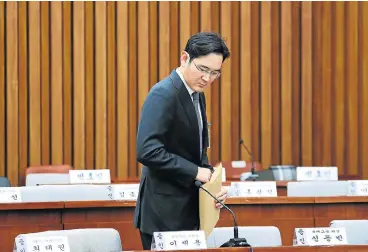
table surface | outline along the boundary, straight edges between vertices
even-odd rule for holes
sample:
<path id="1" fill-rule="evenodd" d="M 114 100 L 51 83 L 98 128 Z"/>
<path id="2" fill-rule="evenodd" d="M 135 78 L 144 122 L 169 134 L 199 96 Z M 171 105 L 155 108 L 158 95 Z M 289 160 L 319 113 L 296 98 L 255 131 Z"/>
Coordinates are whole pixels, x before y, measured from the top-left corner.
<path id="1" fill-rule="evenodd" d="M 135 201 L 78 201 L 76 202 L 48 202 L 0 204 L 0 251 L 11 251 L 15 238 L 18 234 L 44 231 L 81 228 L 114 228 L 119 231 L 125 250 L 142 250 L 138 231 L 133 226 L 133 217 L 135 206 Z M 274 226 L 279 227 L 283 245 L 292 245 L 292 239 L 295 228 L 308 227 L 327 227 L 332 220 L 343 219 L 367 219 L 368 207 L 368 197 L 280 197 L 258 198 L 240 198 L 229 198 L 226 202 L 235 213 L 239 226 Z M 217 226 L 233 226 L 232 214 L 222 208 Z M 292 251 L 287 248 L 273 249 L 273 251 Z M 351 251 L 349 250 L 328 250 L 324 249 L 320 251 Z M 264 251 L 258 249 L 254 251 Z"/>

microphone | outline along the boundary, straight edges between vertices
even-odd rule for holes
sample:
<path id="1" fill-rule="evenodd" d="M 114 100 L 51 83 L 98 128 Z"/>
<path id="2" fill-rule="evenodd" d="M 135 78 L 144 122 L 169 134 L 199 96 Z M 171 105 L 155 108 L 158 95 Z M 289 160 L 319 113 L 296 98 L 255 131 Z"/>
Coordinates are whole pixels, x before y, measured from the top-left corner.
<path id="1" fill-rule="evenodd" d="M 238 235 L 238 227 L 235 215 L 233 211 L 219 200 L 206 189 L 202 187 L 202 182 L 201 182 L 197 180 L 195 182 L 195 186 L 203 190 L 220 204 L 232 214 L 234 223 L 234 238 L 232 238 L 227 242 L 220 246 L 221 247 L 251 247 L 245 238 L 239 238 Z"/>
<path id="2" fill-rule="evenodd" d="M 254 182 L 255 180 L 259 175 L 257 174 L 255 174 L 255 170 L 254 157 L 250 150 L 247 147 L 244 143 L 244 140 L 242 139 L 240 139 L 239 144 L 244 147 L 244 148 L 247 152 L 248 154 L 251 158 L 251 176 L 250 176 L 253 180 Z"/>

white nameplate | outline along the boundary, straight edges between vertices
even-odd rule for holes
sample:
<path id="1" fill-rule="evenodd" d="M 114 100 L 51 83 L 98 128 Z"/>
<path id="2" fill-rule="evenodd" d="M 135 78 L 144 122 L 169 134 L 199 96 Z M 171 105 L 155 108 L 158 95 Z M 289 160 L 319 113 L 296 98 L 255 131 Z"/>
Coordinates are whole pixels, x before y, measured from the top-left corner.
<path id="1" fill-rule="evenodd" d="M 297 167 L 296 172 L 297 177 L 297 181 L 337 181 L 338 179 L 338 171 L 337 167 Z"/>
<path id="2" fill-rule="evenodd" d="M 111 183 L 110 170 L 108 169 L 100 169 L 96 170 L 71 170 L 69 171 L 70 181 L 71 184 L 82 184 L 97 183 L 101 183 L 105 184 L 105 183 L 109 184 Z"/>
<path id="3" fill-rule="evenodd" d="M 70 252 L 70 248 L 67 236 L 33 236 L 24 234 L 26 235 L 18 235 L 15 239 L 15 247 L 14 251 L 19 252 Z"/>
<path id="4" fill-rule="evenodd" d="M 107 186 L 108 197 L 113 200 L 137 200 L 138 195 L 139 191 L 139 184 L 115 184 Z"/>
<path id="5" fill-rule="evenodd" d="M 294 246 L 314 246 L 335 245 L 346 245 L 348 244 L 346 235 L 345 228 L 331 228 L 327 227 L 325 228 L 296 228 L 294 232 L 294 236 L 293 243 Z"/>
<path id="6" fill-rule="evenodd" d="M 260 181 L 254 182 L 249 181 L 249 182 L 231 182 L 232 197 L 277 197 L 277 191 L 276 182 L 274 181 Z"/>
<path id="7" fill-rule="evenodd" d="M 162 232 L 154 232 L 151 250 L 161 251 L 164 250 L 188 250 L 207 249 L 207 245 L 206 243 L 204 231 L 184 231 Z"/>
<path id="8" fill-rule="evenodd" d="M 245 168 L 246 166 L 246 162 L 244 161 L 232 161 L 232 168 Z"/>
<path id="9" fill-rule="evenodd" d="M 0 203 L 17 203 L 22 202 L 21 196 L 20 189 L 19 187 L 0 187 Z"/>
<path id="10" fill-rule="evenodd" d="M 349 181 L 348 182 L 348 191 L 347 195 L 350 196 L 368 196 L 368 180 L 351 180 Z"/>

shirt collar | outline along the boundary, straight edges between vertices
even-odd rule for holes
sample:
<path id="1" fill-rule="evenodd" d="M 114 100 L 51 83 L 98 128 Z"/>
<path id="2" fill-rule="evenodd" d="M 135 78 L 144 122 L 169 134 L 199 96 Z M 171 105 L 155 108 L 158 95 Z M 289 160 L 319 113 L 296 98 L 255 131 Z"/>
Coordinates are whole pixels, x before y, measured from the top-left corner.
<path id="1" fill-rule="evenodd" d="M 176 71 L 182 81 L 187 89 L 191 97 L 192 97 L 192 95 L 195 91 L 191 89 L 184 79 L 184 78 L 182 74 L 177 67 Z"/>

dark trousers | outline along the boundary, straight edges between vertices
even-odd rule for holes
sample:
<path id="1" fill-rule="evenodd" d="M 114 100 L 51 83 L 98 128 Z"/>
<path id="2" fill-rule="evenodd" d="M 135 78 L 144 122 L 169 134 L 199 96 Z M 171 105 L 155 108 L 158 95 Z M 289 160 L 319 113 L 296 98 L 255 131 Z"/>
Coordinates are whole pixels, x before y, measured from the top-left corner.
<path id="1" fill-rule="evenodd" d="M 152 239 L 153 235 L 145 233 L 142 233 L 140 230 L 140 235 L 143 248 L 143 250 L 151 250 Z"/>

